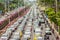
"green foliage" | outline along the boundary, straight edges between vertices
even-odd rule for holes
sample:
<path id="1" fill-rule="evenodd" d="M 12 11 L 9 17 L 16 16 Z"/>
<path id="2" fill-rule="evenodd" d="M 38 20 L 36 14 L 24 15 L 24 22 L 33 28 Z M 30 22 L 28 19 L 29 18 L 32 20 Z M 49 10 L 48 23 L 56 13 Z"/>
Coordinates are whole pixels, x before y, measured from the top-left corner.
<path id="1" fill-rule="evenodd" d="M 49 9 L 45 9 L 47 10 L 45 11 L 48 16 L 49 19 L 50 17 L 50 20 L 57 24 L 58 24 L 56 19 L 56 15 L 53 8 L 47 8 Z"/>
<path id="2" fill-rule="evenodd" d="M 54 4 L 55 0 L 38 0 L 38 5 L 41 4 L 49 5 L 52 6 Z"/>
<path id="3" fill-rule="evenodd" d="M 56 17 L 58 25 L 60 26 L 60 10 L 58 13 L 57 11 Z"/>
<path id="4" fill-rule="evenodd" d="M 55 8 L 55 0 L 38 0 L 38 5 L 43 5 L 44 3 L 44 6 L 50 7 L 44 11 L 47 12 L 44 14 L 47 14 L 49 19 L 59 26 L 60 26 L 60 15 L 60 11 L 57 12 L 55 15 L 55 11 L 53 10 L 56 10 L 52 8 Z M 59 9 L 60 10 L 60 4 L 59 0 L 57 0 L 58 7 L 58 11 Z M 59 28 L 59 34 L 60 32 L 60 27 Z"/>
<path id="5" fill-rule="evenodd" d="M 44 11 L 47 13 L 47 15 L 50 15 L 48 13 L 50 13 L 51 14 L 54 13 L 54 9 L 51 8 L 49 8 Z M 51 12 L 51 13 L 50 13 Z"/>
<path id="6" fill-rule="evenodd" d="M 4 5 L 0 3 L 0 10 L 3 10 L 4 9 Z"/>
<path id="7" fill-rule="evenodd" d="M 60 26 L 60 11 L 55 14 L 54 9 L 53 8 L 49 8 L 45 10 L 46 13 L 44 13 L 48 15 L 48 17 L 51 21 L 53 21 L 54 23 L 57 24 L 58 26 Z M 59 33 L 60 33 L 60 29 L 59 29 Z M 60 28 L 60 27 L 59 27 Z"/>

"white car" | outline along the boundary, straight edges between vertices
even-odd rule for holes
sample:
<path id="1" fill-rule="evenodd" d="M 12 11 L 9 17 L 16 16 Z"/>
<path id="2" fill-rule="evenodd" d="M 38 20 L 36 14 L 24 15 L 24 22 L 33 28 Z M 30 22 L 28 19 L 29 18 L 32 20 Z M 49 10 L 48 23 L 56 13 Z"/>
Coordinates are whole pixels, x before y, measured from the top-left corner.
<path id="1" fill-rule="evenodd" d="M 31 32 L 31 30 L 26 29 L 25 32 Z"/>
<path id="2" fill-rule="evenodd" d="M 12 31 L 16 29 L 13 27 L 9 28 L 8 29 Z"/>
<path id="3" fill-rule="evenodd" d="M 44 40 L 44 38 L 42 37 L 37 37 L 37 40 Z"/>
<path id="4" fill-rule="evenodd" d="M 20 32 L 16 32 L 18 31 L 14 32 L 13 33 L 11 37 L 11 38 L 16 39 L 20 39 Z"/>
<path id="5" fill-rule="evenodd" d="M 29 22 L 28 21 L 27 26 L 32 26 L 32 24 L 33 23 Z"/>
<path id="6" fill-rule="evenodd" d="M 10 35 L 8 33 L 4 33 L 1 37 L 0 39 L 4 40 L 8 40 L 8 39 Z"/>
<path id="7" fill-rule="evenodd" d="M 42 23 L 44 23 L 45 22 L 43 18 L 41 18 L 38 20 Z"/>
<path id="8" fill-rule="evenodd" d="M 51 35 L 51 31 L 49 27 L 47 27 L 45 31 L 46 35 Z"/>
<path id="9" fill-rule="evenodd" d="M 31 30 L 31 27 L 26 26 L 28 27 L 24 28 L 27 30 Z"/>
<path id="10" fill-rule="evenodd" d="M 8 39 L 11 40 L 18 40 L 14 38 L 10 38 L 12 39 Z"/>
<path id="11" fill-rule="evenodd" d="M 32 32 L 27 32 L 25 31 L 26 36 L 27 35 L 30 35 L 31 33 Z"/>
<path id="12" fill-rule="evenodd" d="M 39 18 L 42 18 L 44 16 L 40 15 L 39 14 Z"/>
<path id="13" fill-rule="evenodd" d="M 7 33 L 11 33 L 12 31 L 12 30 L 8 28 L 6 31 Z"/>
<path id="14" fill-rule="evenodd" d="M 12 38 L 17 39 L 21 38 L 20 37 L 16 35 L 14 36 L 13 34 Z"/>
<path id="15" fill-rule="evenodd" d="M 17 29 L 21 31 L 23 30 L 23 26 L 19 26 Z"/>
<path id="16" fill-rule="evenodd" d="M 1 37 L 0 40 L 8 40 L 8 37 Z"/>
<path id="17" fill-rule="evenodd" d="M 39 35 L 42 34 L 41 29 L 40 28 L 36 28 L 35 31 L 35 35 Z"/>
<path id="18" fill-rule="evenodd" d="M 30 38 L 30 35 L 23 35 L 23 40 L 26 40 Z"/>
<path id="19" fill-rule="evenodd" d="M 19 31 L 15 31 L 17 32 L 13 32 L 14 35 L 19 35 Z"/>

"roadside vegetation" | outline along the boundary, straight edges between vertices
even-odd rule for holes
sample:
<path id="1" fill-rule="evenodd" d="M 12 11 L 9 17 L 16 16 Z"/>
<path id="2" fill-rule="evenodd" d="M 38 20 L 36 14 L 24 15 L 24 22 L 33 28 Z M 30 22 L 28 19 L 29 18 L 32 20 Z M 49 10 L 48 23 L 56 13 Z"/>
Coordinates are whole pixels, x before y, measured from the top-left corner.
<path id="1" fill-rule="evenodd" d="M 60 1 L 58 0 L 38 0 L 38 6 L 41 5 L 45 6 L 46 7 L 45 11 L 45 15 L 46 13 L 51 22 L 54 22 L 56 26 L 55 29 L 60 33 Z M 59 29 L 57 29 L 58 27 Z"/>
<path id="2" fill-rule="evenodd" d="M 19 5 L 19 7 L 24 6 L 23 0 L 7 0 L 9 1 L 5 0 L 0 0 L 0 14 L 4 14 L 4 13 L 12 10 L 18 7 Z"/>

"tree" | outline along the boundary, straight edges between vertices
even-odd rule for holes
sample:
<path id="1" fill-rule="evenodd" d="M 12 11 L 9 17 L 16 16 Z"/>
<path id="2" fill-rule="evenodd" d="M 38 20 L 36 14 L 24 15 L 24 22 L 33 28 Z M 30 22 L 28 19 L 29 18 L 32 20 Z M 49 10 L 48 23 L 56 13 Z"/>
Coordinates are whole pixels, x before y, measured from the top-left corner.
<path id="1" fill-rule="evenodd" d="M 60 29 L 60 27 L 58 27 L 58 26 L 60 26 L 60 9 L 59 8 L 60 8 L 60 1 L 59 0 L 37 0 L 40 1 L 42 4 L 45 3 L 45 6 L 48 6 L 48 8 L 47 9 L 45 9 L 45 11 L 48 16 L 48 17 L 51 21 L 53 21 L 56 25 L 59 25 L 57 26 L 58 28 Z M 59 33 L 60 33 L 60 30 L 59 30 Z M 39 5 L 40 3 L 38 2 Z M 59 10 L 58 9 L 59 9 Z"/>

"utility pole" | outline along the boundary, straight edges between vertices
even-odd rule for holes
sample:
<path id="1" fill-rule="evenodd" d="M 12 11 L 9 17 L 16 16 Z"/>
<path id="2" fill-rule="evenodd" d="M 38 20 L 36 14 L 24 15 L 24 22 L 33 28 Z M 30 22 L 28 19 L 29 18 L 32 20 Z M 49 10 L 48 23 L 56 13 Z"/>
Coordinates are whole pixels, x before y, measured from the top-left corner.
<path id="1" fill-rule="evenodd" d="M 10 0 L 8 0 L 8 13 L 10 10 L 9 6 Z"/>
<path id="2" fill-rule="evenodd" d="M 8 8 L 8 13 L 10 10 L 9 5 L 10 1 L 11 0 L 7 0 L 8 6 L 7 4 Z M 10 18 L 9 20 L 9 24 L 12 24 L 10 22 Z"/>
<path id="3" fill-rule="evenodd" d="M 19 4 L 20 0 L 18 0 L 18 7 L 19 9 Z M 19 14 L 18 12 L 18 16 L 19 18 Z"/>
<path id="4" fill-rule="evenodd" d="M 58 7 L 57 3 L 58 5 L 57 0 L 55 0 L 55 7 L 56 11 L 55 9 L 55 13 L 56 15 L 58 11 Z M 59 32 L 59 26 L 57 26 L 58 30 Z M 56 19 L 57 21 L 57 18 Z"/>
<path id="5" fill-rule="evenodd" d="M 6 14 L 7 7 L 6 0 L 5 1 L 5 10 L 4 8 L 5 12 Z"/>
<path id="6" fill-rule="evenodd" d="M 55 13 L 57 13 L 57 0 L 55 0 L 55 9 L 56 9 Z"/>

